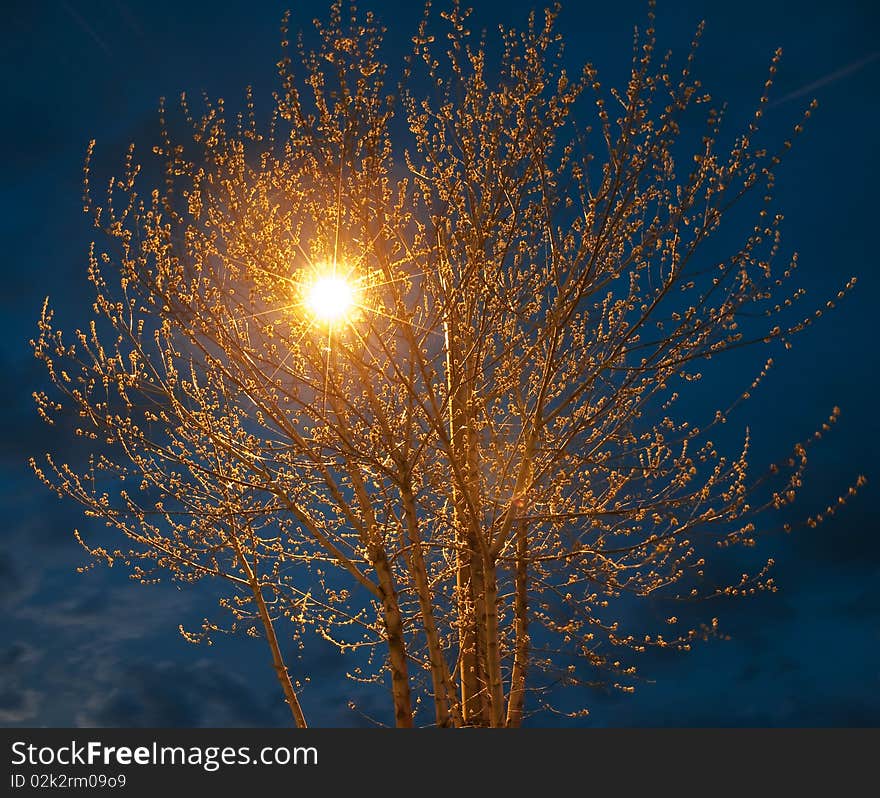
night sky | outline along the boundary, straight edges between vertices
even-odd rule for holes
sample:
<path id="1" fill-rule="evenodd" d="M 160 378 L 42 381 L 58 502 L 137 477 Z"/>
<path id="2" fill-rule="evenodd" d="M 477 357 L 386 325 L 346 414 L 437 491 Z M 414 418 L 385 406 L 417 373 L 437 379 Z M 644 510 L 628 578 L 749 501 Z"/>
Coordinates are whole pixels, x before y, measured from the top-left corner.
<path id="1" fill-rule="evenodd" d="M 211 595 L 167 585 L 137 587 L 118 569 L 75 573 L 85 556 L 71 532 L 90 529 L 75 507 L 54 498 L 31 476 L 26 459 L 66 445 L 36 417 L 30 393 L 46 383 L 29 347 L 44 296 L 50 294 L 63 329 L 82 324 L 87 315 L 86 252 L 93 230 L 81 210 L 81 164 L 88 139 L 97 138 L 96 160 L 108 171 L 121 163 L 128 141 L 151 145 L 159 97 L 205 91 L 235 106 L 250 83 L 263 110 L 270 108 L 284 2 L 71 1 L 65 2 L 4 2 L 1 12 L 3 76 L 2 262 L 0 496 L 3 524 L 0 558 L 0 726 L 275 726 L 290 722 L 265 647 L 257 641 L 221 637 L 211 649 L 188 645 L 176 631 L 179 623 L 194 629 L 213 608 Z M 592 714 L 580 724 L 599 726 L 880 726 L 880 526 L 878 513 L 877 312 L 877 132 L 880 127 L 880 7 L 872 0 L 794 4 L 780 0 L 660 0 L 657 25 L 661 50 L 670 45 L 681 55 L 701 17 L 708 23 L 697 69 L 708 91 L 730 102 L 732 119 L 744 119 L 757 101 L 774 47 L 786 51 L 766 118 L 769 140 L 782 140 L 812 96 L 820 107 L 778 174 L 778 203 L 785 214 L 784 249 L 800 251 L 800 283 L 817 307 L 855 274 L 859 285 L 837 310 L 796 338 L 794 351 L 774 354 L 778 366 L 736 424 L 753 426 L 755 463 L 767 463 L 806 436 L 839 404 L 841 422 L 811 453 L 808 482 L 794 518 L 820 509 L 863 472 L 870 483 L 843 513 L 826 524 L 770 540 L 780 593 L 708 607 L 732 639 L 707 643 L 688 655 L 668 655 L 641 662 L 646 682 L 631 696 L 596 694 L 588 699 Z M 636 0 L 601 3 L 568 1 L 561 17 L 571 63 L 591 59 L 606 85 L 623 85 L 628 77 L 633 24 L 643 21 L 646 3 Z M 348 710 L 344 659 L 326 646 L 316 645 L 293 667 L 313 677 L 301 699 L 312 726 L 368 725 L 367 715 L 387 723 L 391 702 L 378 692 L 357 694 L 361 713 Z M 397 64 L 422 13 L 418 3 L 365 2 L 389 28 L 387 56 Z M 476 27 L 524 23 L 531 1 L 476 2 Z M 297 30 L 327 10 L 324 2 L 295 3 L 291 27 Z M 730 388 L 718 374 L 719 403 L 730 397 Z M 559 724 L 558 717 L 537 716 L 531 725 Z"/>

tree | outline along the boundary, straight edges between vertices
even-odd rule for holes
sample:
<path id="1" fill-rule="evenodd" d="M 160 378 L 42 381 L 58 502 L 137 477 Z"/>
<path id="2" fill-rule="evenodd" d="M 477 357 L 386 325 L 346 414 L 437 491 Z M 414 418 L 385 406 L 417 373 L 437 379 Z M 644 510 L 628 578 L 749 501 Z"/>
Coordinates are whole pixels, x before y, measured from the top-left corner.
<path id="1" fill-rule="evenodd" d="M 700 384 L 702 362 L 738 348 L 783 344 L 821 313 L 793 317 L 802 292 L 788 287 L 797 258 L 778 268 L 781 215 L 772 213 L 773 173 L 790 141 L 773 153 L 755 144 L 779 52 L 752 119 L 727 152 L 717 144 L 723 117 L 691 72 L 699 35 L 675 78 L 670 55 L 656 59 L 652 9 L 636 39 L 627 89 L 610 93 L 615 119 L 591 64 L 572 76 L 562 65 L 557 7 L 502 35 L 496 64 L 487 45 L 470 39 L 467 14 L 456 2 L 443 14 L 443 47 L 430 35 L 427 11 L 395 94 L 387 94 L 380 25 L 334 3 L 313 50 L 298 38 L 296 71 L 288 54 L 279 63 L 280 85 L 269 124 L 259 126 L 252 95 L 230 123 L 223 100 L 207 100 L 200 116 L 180 97 L 187 135 L 176 136 L 161 104 L 160 176 L 142 175 L 133 146 L 100 207 L 89 188 L 93 142 L 85 166 L 85 204 L 106 244 L 89 252 L 89 278 L 96 292 L 91 321 L 67 342 L 46 303 L 33 349 L 47 367 L 53 390 L 34 394 L 46 421 L 71 412 L 90 447 L 86 463 L 32 462 L 40 479 L 128 540 L 127 546 L 83 544 L 98 560 L 125 564 L 137 579 L 217 580 L 231 626 L 265 638 L 296 725 L 306 724 L 281 642 L 311 628 L 354 658 L 353 678 L 389 683 L 396 726 L 520 726 L 527 711 L 553 708 L 562 687 L 605 681 L 631 692 L 637 654 L 655 646 L 683 649 L 716 632 L 717 621 L 643 635 L 627 630 L 620 616 L 632 602 L 655 595 L 739 595 L 775 589 L 769 562 L 725 588 L 706 579 L 707 557 L 717 546 L 753 546 L 769 512 L 790 506 L 802 484 L 807 442 L 757 476 L 748 467 L 749 432 L 739 453 L 723 454 L 709 437 L 749 397 L 773 363 L 767 358 L 752 384 L 705 424 L 676 417 L 681 398 Z M 743 231 L 743 245 L 719 261 L 706 244 L 731 216 Z M 701 106 L 707 127 L 694 143 L 687 135 Z M 585 127 L 581 107 L 593 95 L 597 127 Z M 199 634 L 181 631 L 195 642 L 221 629 L 208 620 Z"/>

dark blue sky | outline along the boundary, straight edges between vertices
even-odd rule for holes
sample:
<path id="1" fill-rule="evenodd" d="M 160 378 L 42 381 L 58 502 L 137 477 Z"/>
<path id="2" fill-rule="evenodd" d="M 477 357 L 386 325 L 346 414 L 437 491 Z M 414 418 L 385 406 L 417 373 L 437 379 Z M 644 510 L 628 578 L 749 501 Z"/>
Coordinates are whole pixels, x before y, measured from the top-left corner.
<path id="1" fill-rule="evenodd" d="M 43 381 L 28 346 L 44 295 L 51 294 L 63 326 L 72 327 L 86 317 L 86 247 L 92 232 L 80 208 L 81 161 L 88 139 L 98 139 L 98 160 L 109 169 L 119 163 L 127 142 L 149 143 L 158 97 L 205 91 L 234 103 L 250 82 L 266 109 L 278 54 L 278 24 L 286 3 L 70 0 L 63 2 L 6 2 L 0 13 L 4 83 L 0 196 L 3 282 L 0 345 L 3 408 L 0 447 L 0 501 L 4 521 L 0 551 L 0 601 L 5 630 L 0 641 L 0 725 L 214 726 L 283 724 L 289 721 L 264 647 L 259 642 L 221 639 L 213 648 L 190 647 L 178 636 L 178 623 L 194 628 L 211 609 L 208 599 L 170 586 L 138 587 L 117 571 L 74 572 L 83 557 L 71 530 L 89 528 L 74 508 L 49 496 L 28 472 L 26 458 L 56 444 L 34 413 L 29 393 Z M 815 4 L 749 0 L 738 2 L 660 0 L 657 25 L 661 43 L 682 50 L 701 17 L 709 24 L 697 68 L 708 90 L 730 102 L 734 118 L 748 113 L 760 92 L 768 59 L 777 45 L 786 49 L 766 126 L 780 139 L 812 95 L 821 107 L 779 174 L 778 201 L 786 216 L 785 244 L 801 252 L 801 283 L 818 305 L 854 274 L 860 279 L 856 291 L 782 357 L 759 398 L 738 421 L 760 432 L 755 459 L 769 459 L 806 434 L 838 403 L 844 412 L 835 431 L 813 452 L 802 513 L 821 508 L 862 471 L 870 484 L 845 513 L 819 528 L 772 540 L 780 593 L 711 607 L 733 639 L 713 642 L 684 657 L 671 656 L 644 663 L 643 674 L 654 679 L 629 697 L 591 696 L 591 725 L 879 725 L 880 721 L 880 531 L 877 508 L 877 295 L 877 151 L 880 24 L 876 4 L 870 0 Z M 570 60 L 591 59 L 608 85 L 625 83 L 633 25 L 645 16 L 642 0 L 584 3 L 569 1 L 562 12 Z M 366 721 L 345 707 L 350 686 L 339 679 L 343 661 L 335 652 L 319 647 L 300 664 L 313 676 L 302 702 L 313 725 L 359 725 Z M 379 0 L 368 6 L 389 26 L 389 54 L 395 59 L 415 29 L 421 9 Z M 476 2 L 477 25 L 523 22 L 532 2 Z M 295 4 L 292 28 L 306 25 L 327 6 L 309 0 Z M 388 710 L 379 695 L 361 697 L 363 712 L 384 719 Z"/>

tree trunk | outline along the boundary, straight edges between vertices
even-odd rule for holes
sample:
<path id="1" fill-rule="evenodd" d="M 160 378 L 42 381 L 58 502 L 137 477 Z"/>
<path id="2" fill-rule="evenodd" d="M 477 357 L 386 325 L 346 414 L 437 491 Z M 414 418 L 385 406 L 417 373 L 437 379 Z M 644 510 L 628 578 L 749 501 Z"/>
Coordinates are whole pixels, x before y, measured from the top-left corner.
<path id="1" fill-rule="evenodd" d="M 304 715 L 282 656 L 279 644 L 258 577 L 245 555 L 237 535 L 236 526 L 233 519 L 230 525 L 230 532 L 229 541 L 234 549 L 246 577 L 256 604 L 273 660 L 273 666 L 297 727 L 306 729 L 307 725 Z"/>
<path id="2" fill-rule="evenodd" d="M 498 599 L 496 565 L 487 561 L 484 565 L 484 584 L 485 596 L 483 604 L 485 639 L 485 661 L 486 685 L 488 693 L 489 725 L 496 728 L 504 725 L 504 698 L 501 671 L 500 642 L 498 620 Z"/>
<path id="3" fill-rule="evenodd" d="M 392 574 L 384 550 L 380 548 L 372 554 L 382 596 L 384 622 L 389 653 L 389 663 L 392 679 L 392 692 L 395 716 L 395 725 L 399 728 L 412 728 L 413 718 L 402 618 L 399 608 Z"/>
<path id="4" fill-rule="evenodd" d="M 458 541 L 456 580 L 457 608 L 459 637 L 459 674 L 461 689 L 462 720 L 465 725 L 474 725 L 480 714 L 480 708 L 476 650 L 477 646 L 474 600 L 472 595 L 471 574 L 471 553 L 466 547 L 468 542 L 461 536 Z"/>
<path id="5" fill-rule="evenodd" d="M 456 699 L 447 664 L 439 640 L 422 547 L 414 496 L 410 487 L 405 483 L 402 488 L 402 497 L 409 544 L 409 567 L 415 583 L 427 645 L 435 703 L 435 717 L 438 728 L 452 725 L 452 714 L 458 714 L 455 710 Z"/>
<path id="6" fill-rule="evenodd" d="M 469 532 L 470 525 L 463 485 L 459 485 L 455 474 L 450 474 L 456 549 L 456 585 L 459 650 L 459 671 L 462 721 L 464 725 L 483 725 L 482 699 L 480 692 L 476 602 L 472 562 L 474 550 Z M 450 456 L 462 469 L 466 467 L 466 399 L 453 347 L 458 343 L 452 314 L 447 310 L 444 320 Z"/>
<path id="7" fill-rule="evenodd" d="M 526 560 L 528 549 L 526 522 L 520 518 L 517 530 L 517 557 L 516 561 L 514 619 L 515 640 L 514 657 L 506 723 L 507 727 L 520 727 L 522 722 L 525 692 L 525 682 L 529 643 L 527 605 L 527 564 Z"/>
<path id="8" fill-rule="evenodd" d="M 486 726 L 490 724 L 488 687 L 486 665 L 487 638 L 486 633 L 486 598 L 483 559 L 480 553 L 472 550 L 470 560 L 469 606 L 472 612 L 469 620 L 473 626 L 474 655 L 473 674 L 476 690 L 473 699 L 474 710 L 469 725 Z M 476 542 L 472 535 L 468 541 L 469 546 L 476 547 Z"/>
<path id="9" fill-rule="evenodd" d="M 281 653 L 280 648 L 271 618 L 261 588 L 251 572 L 251 587 L 272 655 L 274 668 L 295 721 L 297 728 L 307 728 L 306 721 Z"/>

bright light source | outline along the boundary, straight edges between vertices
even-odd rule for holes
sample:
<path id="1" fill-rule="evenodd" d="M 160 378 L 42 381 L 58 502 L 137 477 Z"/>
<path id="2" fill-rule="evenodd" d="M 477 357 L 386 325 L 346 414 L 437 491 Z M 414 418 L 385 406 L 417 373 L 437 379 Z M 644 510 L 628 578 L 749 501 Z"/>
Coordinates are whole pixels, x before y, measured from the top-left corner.
<path id="1" fill-rule="evenodd" d="M 330 323 L 343 319 L 351 310 L 354 305 L 354 294 L 351 286 L 344 278 L 336 275 L 324 275 L 317 278 L 307 289 L 306 302 L 310 310 L 315 316 L 323 321 Z"/>

